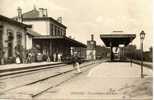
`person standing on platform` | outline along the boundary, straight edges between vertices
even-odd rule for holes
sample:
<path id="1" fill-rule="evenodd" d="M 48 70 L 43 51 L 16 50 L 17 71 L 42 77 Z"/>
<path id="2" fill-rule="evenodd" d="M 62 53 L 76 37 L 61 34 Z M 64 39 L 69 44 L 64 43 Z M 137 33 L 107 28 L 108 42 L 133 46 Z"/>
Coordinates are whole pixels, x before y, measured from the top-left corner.
<path id="1" fill-rule="evenodd" d="M 61 55 L 62 54 L 58 53 L 58 62 L 61 62 Z"/>
<path id="2" fill-rule="evenodd" d="M 56 62 L 56 53 L 54 53 L 53 56 L 53 61 Z"/>
<path id="3" fill-rule="evenodd" d="M 47 56 L 47 62 L 50 62 L 51 61 L 49 56 Z"/>
<path id="4" fill-rule="evenodd" d="M 16 58 L 16 64 L 20 64 L 21 62 L 20 57 L 18 55 Z"/>
<path id="5" fill-rule="evenodd" d="M 73 61 L 73 68 L 75 68 L 79 74 L 80 73 L 81 73 L 79 61 L 79 56 L 78 58 L 77 54 L 75 54 L 72 59 Z"/>
<path id="6" fill-rule="evenodd" d="M 27 61 L 27 63 L 32 63 L 32 55 L 31 51 L 29 51 Z"/>

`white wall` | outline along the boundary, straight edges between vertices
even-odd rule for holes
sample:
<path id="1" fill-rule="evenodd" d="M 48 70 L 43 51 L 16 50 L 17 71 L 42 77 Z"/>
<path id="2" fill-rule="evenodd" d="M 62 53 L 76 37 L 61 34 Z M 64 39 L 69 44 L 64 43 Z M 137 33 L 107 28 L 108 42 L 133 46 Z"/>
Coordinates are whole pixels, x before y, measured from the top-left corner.
<path id="1" fill-rule="evenodd" d="M 42 35 L 50 35 L 49 29 L 50 31 L 49 27 L 50 29 L 49 24 L 50 26 L 49 21 L 40 21 L 36 20 L 38 21 L 24 21 L 24 23 L 30 25 L 28 24 L 32 25 L 32 30 L 33 30 L 41 34 Z"/>
<path id="2" fill-rule="evenodd" d="M 8 31 L 7 33 L 8 28 L 10 30 L 12 30 L 13 36 L 14 37 L 13 40 L 13 56 L 15 56 L 15 50 L 14 49 L 17 43 L 17 39 L 16 35 L 17 37 L 17 32 L 20 32 L 22 35 L 22 43 L 21 43 L 24 48 L 26 48 L 25 39 L 25 35 L 26 33 L 24 29 L 18 26 L 9 24 L 10 23 L 4 22 L 3 25 L 4 26 L 3 29 L 3 47 L 6 48 L 5 51 L 4 57 L 7 57 L 8 55 L 8 51 L 7 46 L 8 48 L 8 43 L 6 42 L 8 39 L 8 33 L 7 35 Z"/>
<path id="3" fill-rule="evenodd" d="M 31 49 L 32 47 L 32 36 L 28 35 L 26 35 L 26 49 Z"/>
<path id="4" fill-rule="evenodd" d="M 87 56 L 87 60 L 95 60 L 96 58 L 96 50 L 87 50 L 87 54 L 86 52 Z"/>

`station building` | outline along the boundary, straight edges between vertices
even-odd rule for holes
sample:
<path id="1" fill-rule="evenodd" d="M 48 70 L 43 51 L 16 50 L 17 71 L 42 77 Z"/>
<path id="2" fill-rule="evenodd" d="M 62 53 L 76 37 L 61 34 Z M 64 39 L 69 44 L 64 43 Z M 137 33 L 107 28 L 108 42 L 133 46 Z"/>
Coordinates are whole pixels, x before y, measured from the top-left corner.
<path id="1" fill-rule="evenodd" d="M 31 28 L 31 25 L 27 25 L 17 21 L 15 21 L 9 18 L 2 15 L 0 15 L 0 64 L 8 63 L 12 63 L 15 56 L 16 58 L 17 54 L 21 56 L 24 56 L 25 54 L 24 50 L 30 48 L 30 43 L 32 43 L 32 36 L 33 38 L 32 34 L 28 33 L 27 30 Z M 27 41 L 29 41 L 28 45 L 27 42 Z"/>
<path id="2" fill-rule="evenodd" d="M 71 55 L 71 48 L 73 48 L 73 52 L 76 52 L 81 53 L 78 55 L 82 56 L 84 55 L 80 55 L 85 53 L 82 52 L 85 52 L 83 48 L 86 48 L 86 45 L 78 41 L 73 39 L 66 36 L 66 31 L 67 27 L 66 26 L 62 24 L 62 18 L 60 17 L 56 20 L 51 17 L 48 17 L 48 14 L 47 9 L 41 8 L 37 9 L 34 7 L 31 11 L 24 13 L 22 13 L 22 11 L 19 7 L 18 12 L 18 16 L 13 18 L 13 19 L 17 20 L 21 15 L 21 19 L 23 23 L 32 25 L 32 30 L 40 34 L 37 34 L 39 35 L 33 37 L 33 46 L 38 45 L 41 47 L 41 53 L 47 55 L 49 55 L 52 60 L 53 60 L 53 56 L 55 55 L 57 59 L 58 55 L 64 56 L 67 55 Z M 79 49 L 76 49 L 74 48 L 78 48 Z"/>

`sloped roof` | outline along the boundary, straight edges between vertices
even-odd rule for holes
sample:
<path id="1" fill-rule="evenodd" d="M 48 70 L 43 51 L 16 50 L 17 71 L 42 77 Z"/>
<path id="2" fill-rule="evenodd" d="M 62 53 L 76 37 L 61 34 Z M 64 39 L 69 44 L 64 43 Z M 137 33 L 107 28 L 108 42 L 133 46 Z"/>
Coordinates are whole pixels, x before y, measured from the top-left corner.
<path id="1" fill-rule="evenodd" d="M 30 11 L 23 14 L 23 18 L 34 18 L 39 16 L 39 11 L 34 9 Z"/>
<path id="2" fill-rule="evenodd" d="M 101 39 L 107 47 L 110 47 L 110 43 L 113 45 L 111 46 L 116 46 L 116 47 L 120 44 L 124 44 L 126 46 L 132 41 L 134 41 L 132 40 L 136 38 L 136 35 L 134 34 L 101 34 L 100 37 Z"/>
<path id="3" fill-rule="evenodd" d="M 27 28 L 25 27 L 30 28 L 33 27 L 31 25 L 27 25 L 20 22 L 14 20 L 5 16 L 1 15 L 0 16 L 0 21 L 8 22 L 8 23 L 19 26 L 20 27 Z"/>
<path id="4" fill-rule="evenodd" d="M 81 42 L 74 39 L 73 39 L 66 37 L 65 36 L 65 40 L 69 42 L 68 43 L 72 46 L 79 47 L 85 47 L 86 49 L 87 45 Z"/>
<path id="5" fill-rule="evenodd" d="M 39 11 L 35 9 L 32 10 L 24 13 L 22 15 L 23 18 L 34 18 L 39 17 Z M 13 18 L 13 19 L 17 19 L 17 16 L 16 16 L 14 17 Z"/>
<path id="6" fill-rule="evenodd" d="M 39 37 L 43 35 L 39 35 L 41 34 L 37 32 L 30 29 L 27 30 L 27 31 L 29 35 L 33 36 L 34 37 Z"/>
<path id="7" fill-rule="evenodd" d="M 66 26 L 61 23 L 60 23 L 56 20 L 51 17 L 36 17 L 34 18 L 23 18 L 23 21 L 35 21 L 40 20 L 38 21 L 43 20 L 47 20 L 52 21 L 61 26 L 65 28 L 68 28 Z"/>
<path id="8" fill-rule="evenodd" d="M 85 44 L 81 42 L 70 38 L 66 36 L 51 36 L 47 35 L 43 35 L 41 36 L 37 36 L 32 39 L 41 40 L 51 40 L 49 39 L 57 41 L 55 40 L 61 40 L 63 44 L 64 43 L 69 44 L 71 46 L 78 47 L 82 47 L 86 48 L 88 46 L 86 45 Z"/>
<path id="9" fill-rule="evenodd" d="M 36 20 L 51 20 L 59 25 L 60 25 L 66 28 L 66 26 L 61 23 L 60 23 L 56 20 L 54 18 L 45 16 L 46 17 L 40 17 L 39 15 L 39 11 L 37 9 L 33 9 L 33 10 L 26 12 L 22 14 L 23 21 L 27 21 Z M 11 19 L 17 20 L 17 16 L 16 16 Z"/>

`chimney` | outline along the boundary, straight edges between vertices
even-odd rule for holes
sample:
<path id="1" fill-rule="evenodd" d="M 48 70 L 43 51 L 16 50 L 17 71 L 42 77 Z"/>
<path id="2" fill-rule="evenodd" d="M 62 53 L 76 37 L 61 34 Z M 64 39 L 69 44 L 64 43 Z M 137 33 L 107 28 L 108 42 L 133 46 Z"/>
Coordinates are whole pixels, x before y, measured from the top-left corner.
<path id="1" fill-rule="evenodd" d="M 39 13 L 40 17 L 43 17 L 43 8 L 39 8 Z"/>
<path id="2" fill-rule="evenodd" d="M 116 32 L 120 33 L 124 31 L 120 30 L 118 31 L 111 31 L 113 32 L 117 33 Z"/>
<path id="3" fill-rule="evenodd" d="M 35 3 L 33 6 L 33 10 L 37 10 L 36 7 Z"/>
<path id="4" fill-rule="evenodd" d="M 19 7 L 18 6 L 17 13 L 18 11 L 18 16 L 17 20 L 18 22 L 22 22 L 23 21 L 22 18 L 22 9 Z"/>
<path id="5" fill-rule="evenodd" d="M 91 35 L 91 39 L 93 42 L 94 38 L 94 35 L 92 33 Z"/>
<path id="6" fill-rule="evenodd" d="M 57 20 L 59 23 L 62 23 L 62 17 L 58 17 Z"/>
<path id="7" fill-rule="evenodd" d="M 47 9 L 44 9 L 46 14 L 46 17 L 48 17 L 48 13 Z"/>
<path id="8" fill-rule="evenodd" d="M 41 8 L 39 8 L 40 12 L 39 11 L 40 17 L 47 17 L 48 16 L 47 9 Z"/>

